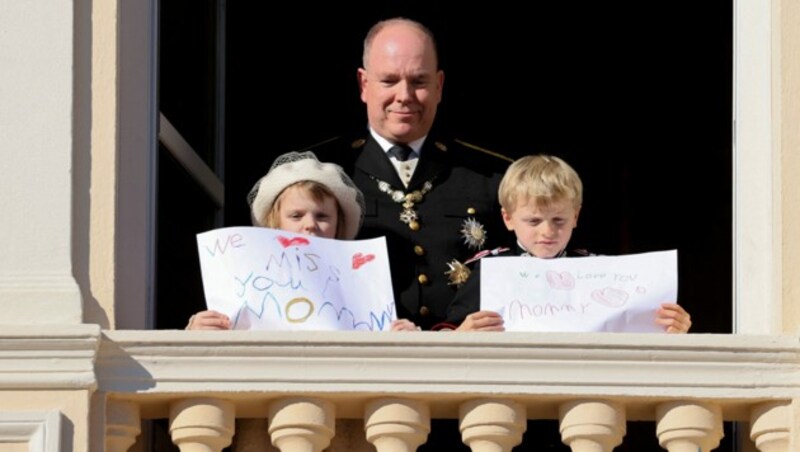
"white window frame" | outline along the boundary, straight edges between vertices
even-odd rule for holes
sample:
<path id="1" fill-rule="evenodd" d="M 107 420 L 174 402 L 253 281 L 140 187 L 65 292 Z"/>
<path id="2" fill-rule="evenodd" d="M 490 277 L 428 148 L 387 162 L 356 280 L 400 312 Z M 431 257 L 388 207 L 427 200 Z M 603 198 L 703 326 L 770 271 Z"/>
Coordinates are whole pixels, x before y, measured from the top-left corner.
<path id="1" fill-rule="evenodd" d="M 155 183 L 157 171 L 158 134 L 157 87 L 158 0 L 118 2 L 118 118 L 118 151 L 115 236 L 115 329 L 152 329 L 154 325 L 155 211 Z"/>
<path id="2" fill-rule="evenodd" d="M 733 332 L 745 334 L 778 334 L 781 330 L 781 301 L 780 195 L 780 161 L 779 148 L 774 141 L 772 92 L 774 71 L 780 68 L 773 68 L 773 2 L 760 0 L 734 0 L 733 139 L 733 311 Z"/>

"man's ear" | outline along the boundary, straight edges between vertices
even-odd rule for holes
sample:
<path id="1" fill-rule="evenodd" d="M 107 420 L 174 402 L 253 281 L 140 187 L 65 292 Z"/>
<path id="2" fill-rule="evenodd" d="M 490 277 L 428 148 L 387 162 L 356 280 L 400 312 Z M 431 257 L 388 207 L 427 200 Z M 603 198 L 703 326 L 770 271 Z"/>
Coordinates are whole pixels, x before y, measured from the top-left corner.
<path id="1" fill-rule="evenodd" d="M 437 90 L 439 99 L 437 100 L 440 102 L 442 98 L 443 87 L 444 81 L 444 71 L 440 69 L 437 73 Z"/>
<path id="2" fill-rule="evenodd" d="M 509 231 L 513 231 L 513 226 L 511 222 L 511 214 L 507 212 L 506 208 L 501 208 L 501 214 L 503 221 L 505 225 Z"/>
<path id="3" fill-rule="evenodd" d="M 578 206 L 575 211 L 575 221 L 574 228 L 577 227 L 578 223 L 579 214 L 582 206 Z"/>
<path id="4" fill-rule="evenodd" d="M 365 68 L 359 68 L 357 71 L 357 78 L 360 92 L 362 101 L 366 102 L 364 94 L 367 82 L 367 74 Z"/>

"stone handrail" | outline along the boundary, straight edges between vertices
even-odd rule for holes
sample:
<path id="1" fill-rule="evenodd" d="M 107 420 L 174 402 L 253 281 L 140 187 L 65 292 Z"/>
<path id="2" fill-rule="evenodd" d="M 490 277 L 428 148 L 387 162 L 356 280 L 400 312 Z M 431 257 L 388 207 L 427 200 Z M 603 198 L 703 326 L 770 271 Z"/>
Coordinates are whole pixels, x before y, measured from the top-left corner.
<path id="1" fill-rule="evenodd" d="M 136 413 L 142 418 L 171 418 L 173 441 L 181 445 L 187 436 L 205 445 L 200 449 L 182 445 L 180 450 L 219 450 L 230 442 L 233 418 L 268 418 L 271 442 L 282 450 L 321 450 L 330 444 L 336 419 L 363 419 L 366 439 L 382 451 L 413 450 L 426 439 L 430 418 L 459 418 L 463 440 L 475 450 L 508 450 L 520 441 L 525 419 L 560 419 L 562 440 L 576 451 L 609 451 L 623 439 L 626 420 L 656 420 L 661 447 L 674 452 L 714 449 L 720 440 L 722 420 L 752 422 L 751 435 L 761 451 L 789 450 L 797 417 L 792 403 L 800 399 L 800 348 L 796 337 L 718 335 L 473 333 L 247 332 L 103 331 L 96 367 L 98 390 L 108 394 L 108 413 Z M 183 429 L 180 419 L 214 418 L 220 421 L 201 428 L 191 422 Z M 125 425 L 109 423 L 106 433 L 124 431 Z M 191 409 L 202 414 L 192 418 Z"/>
<path id="2" fill-rule="evenodd" d="M 92 394 L 91 450 L 127 451 L 140 433 L 142 419 L 169 419 L 171 440 L 183 451 L 216 451 L 247 438 L 268 448 L 267 441 L 282 451 L 348 450 L 411 451 L 426 440 L 435 418 L 458 418 L 461 440 L 475 451 L 506 451 L 518 443 L 529 419 L 558 419 L 561 440 L 576 451 L 609 451 L 624 438 L 627 421 L 655 421 L 658 443 L 671 452 L 711 450 L 720 442 L 722 420 L 749 422 L 749 435 L 760 452 L 798 451 L 798 402 L 800 398 L 800 346 L 795 336 L 611 334 L 446 333 L 102 331 L 94 325 L 60 326 L 8 326 L 0 334 L 0 390 L 33 394 L 48 391 Z M 0 412 L 0 439 L 26 438 L 30 444 L 44 444 L 57 436 L 61 414 L 76 416 L 76 408 L 53 407 L 42 411 L 16 411 L 10 405 Z M 358 437 L 361 447 L 341 446 L 345 439 Z"/>

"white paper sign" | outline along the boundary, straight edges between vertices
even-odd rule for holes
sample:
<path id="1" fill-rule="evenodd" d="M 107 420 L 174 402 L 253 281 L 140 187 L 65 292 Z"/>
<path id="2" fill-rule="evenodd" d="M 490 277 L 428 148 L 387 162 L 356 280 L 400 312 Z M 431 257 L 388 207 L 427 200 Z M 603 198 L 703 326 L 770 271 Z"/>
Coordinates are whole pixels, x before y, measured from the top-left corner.
<path id="1" fill-rule="evenodd" d="M 383 237 L 368 240 L 346 241 L 321 238 L 258 227 L 229 227 L 201 233 L 197 237 L 205 297 L 208 308 L 229 315 L 233 329 L 311 330 L 359 330 L 370 331 L 389 330 L 396 316 L 386 244 Z"/>
<path id="2" fill-rule="evenodd" d="M 677 302 L 677 250 L 621 256 L 599 256 L 550 259 L 540 259 L 528 257 L 495 257 L 481 260 L 481 309 L 496 311 L 504 317 L 506 331 L 567 332 L 663 332 L 665 327 L 655 324 L 656 311 L 663 302 Z"/>

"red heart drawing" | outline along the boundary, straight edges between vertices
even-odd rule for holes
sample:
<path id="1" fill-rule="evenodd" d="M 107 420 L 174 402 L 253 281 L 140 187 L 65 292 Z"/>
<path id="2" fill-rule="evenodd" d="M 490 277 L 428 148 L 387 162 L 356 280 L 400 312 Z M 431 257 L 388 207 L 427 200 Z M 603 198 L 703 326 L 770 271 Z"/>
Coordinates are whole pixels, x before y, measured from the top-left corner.
<path id="1" fill-rule="evenodd" d="M 561 290 L 572 290 L 575 286 L 575 281 L 573 276 L 568 272 L 546 271 L 546 278 L 551 288 Z"/>
<path id="2" fill-rule="evenodd" d="M 615 308 L 625 305 L 629 296 L 628 293 L 622 290 L 611 288 L 607 288 L 603 289 L 595 289 L 591 294 L 591 298 L 598 303 L 605 306 Z"/>
<path id="3" fill-rule="evenodd" d="M 375 256 L 372 254 L 367 254 L 365 255 L 359 252 L 352 256 L 352 268 L 356 270 L 365 264 L 375 259 Z"/>
<path id="4" fill-rule="evenodd" d="M 282 236 L 278 236 L 277 239 L 284 248 L 294 245 L 296 246 L 307 245 L 310 243 L 309 240 L 301 237 L 295 237 L 290 239 Z"/>

